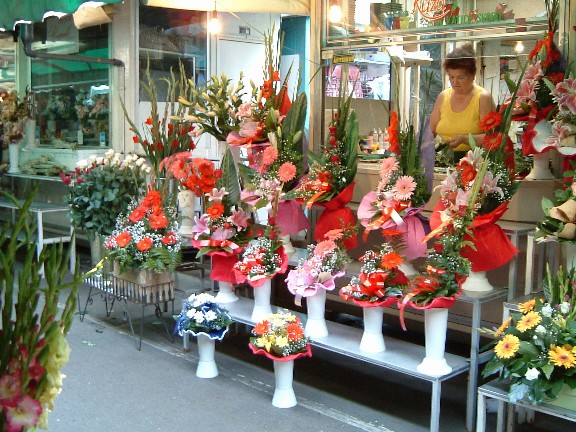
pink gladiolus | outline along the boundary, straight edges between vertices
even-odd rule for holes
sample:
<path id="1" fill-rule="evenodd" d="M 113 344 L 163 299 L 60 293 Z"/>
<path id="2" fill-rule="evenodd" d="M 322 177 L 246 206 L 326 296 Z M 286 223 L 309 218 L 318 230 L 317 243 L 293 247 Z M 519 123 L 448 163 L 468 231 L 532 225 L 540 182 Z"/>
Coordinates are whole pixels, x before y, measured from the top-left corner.
<path id="1" fill-rule="evenodd" d="M 4 407 L 7 420 L 7 432 L 21 432 L 23 428 L 31 428 L 36 426 L 39 417 L 42 412 L 42 408 L 40 402 L 32 398 L 28 395 L 25 395 L 20 398 L 15 406 Z"/>
<path id="2" fill-rule="evenodd" d="M 0 378 L 0 405 L 12 404 L 21 394 L 20 379 L 13 375 L 6 375 Z"/>

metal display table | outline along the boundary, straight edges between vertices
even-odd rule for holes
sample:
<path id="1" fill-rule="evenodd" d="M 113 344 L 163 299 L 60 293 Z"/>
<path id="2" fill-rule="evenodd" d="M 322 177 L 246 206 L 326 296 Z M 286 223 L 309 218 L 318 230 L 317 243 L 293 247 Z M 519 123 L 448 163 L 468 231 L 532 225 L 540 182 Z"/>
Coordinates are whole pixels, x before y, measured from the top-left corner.
<path id="1" fill-rule="evenodd" d="M 125 280 L 106 272 L 99 272 L 83 281 L 90 287 L 83 311 L 80 300 L 80 296 L 78 292 L 78 307 L 80 320 L 83 321 L 88 305 L 93 303 L 94 295 L 100 295 L 105 302 L 106 316 L 110 316 L 113 310 L 114 303 L 118 300 L 123 310 L 123 314 L 128 321 L 132 335 L 135 339 L 137 351 L 141 349 L 143 331 L 144 311 L 147 306 L 153 306 L 157 318 L 162 322 L 168 338 L 172 343 L 174 339 L 163 317 L 163 312 L 167 312 L 167 303 L 172 302 L 172 315 L 174 315 L 174 279 L 167 283 L 151 285 L 143 285 Z M 136 304 L 141 306 L 141 318 L 139 328 L 139 338 L 136 337 L 127 302 Z"/>
<path id="2" fill-rule="evenodd" d="M 511 432 L 514 426 L 514 413 L 515 407 L 521 407 L 526 408 L 570 421 L 576 423 L 576 411 L 544 403 L 533 405 L 530 402 L 523 400 L 511 403 L 508 396 L 508 384 L 494 380 L 478 388 L 478 410 L 477 417 L 476 432 L 486 432 L 486 399 L 489 398 L 498 400 L 497 432 L 504 432 L 505 424 L 507 423 L 506 431 Z"/>
<path id="3" fill-rule="evenodd" d="M 312 341 L 312 345 L 325 350 L 353 358 L 396 372 L 414 377 L 432 383 L 430 426 L 430 432 L 439 432 L 441 389 L 441 384 L 445 381 L 468 371 L 470 366 L 466 358 L 446 353 L 445 358 L 452 369 L 451 373 L 438 377 L 430 376 L 417 371 L 416 367 L 425 356 L 425 347 L 386 336 L 386 351 L 379 353 L 370 353 L 358 350 L 363 331 L 349 326 L 327 321 L 329 336 Z M 237 322 L 251 326 L 255 325 L 251 318 L 254 301 L 244 298 L 238 300 L 224 305 L 229 312 L 232 319 Z"/>
<path id="4" fill-rule="evenodd" d="M 36 232 L 36 254 L 38 259 L 45 244 L 66 243 L 70 243 L 70 271 L 74 272 L 76 258 L 75 247 L 75 242 L 73 234 L 73 230 L 72 226 L 68 235 L 49 235 L 45 233 L 43 219 L 43 215 L 47 213 L 63 212 L 68 213 L 70 209 L 68 205 L 37 202 L 32 202 L 28 210 L 35 214 L 37 227 Z M 11 211 L 12 224 L 15 223 L 16 212 L 20 209 L 25 200 L 17 200 L 18 205 L 12 201 L 4 197 L 0 197 L 0 208 L 5 208 Z M 42 267 L 40 271 L 40 275 L 44 276 L 44 268 Z"/>

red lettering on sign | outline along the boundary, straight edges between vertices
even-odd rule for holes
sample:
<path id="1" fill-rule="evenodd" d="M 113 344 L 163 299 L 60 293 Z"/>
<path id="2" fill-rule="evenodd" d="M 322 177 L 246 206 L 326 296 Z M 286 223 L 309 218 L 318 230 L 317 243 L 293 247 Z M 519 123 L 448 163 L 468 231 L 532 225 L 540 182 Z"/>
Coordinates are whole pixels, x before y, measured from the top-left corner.
<path id="1" fill-rule="evenodd" d="M 442 19 L 450 12 L 450 8 L 445 8 L 445 0 L 414 0 L 414 9 L 412 13 L 419 11 L 422 17 L 428 20 L 433 21 Z M 441 14 L 437 14 L 438 12 L 442 12 Z"/>

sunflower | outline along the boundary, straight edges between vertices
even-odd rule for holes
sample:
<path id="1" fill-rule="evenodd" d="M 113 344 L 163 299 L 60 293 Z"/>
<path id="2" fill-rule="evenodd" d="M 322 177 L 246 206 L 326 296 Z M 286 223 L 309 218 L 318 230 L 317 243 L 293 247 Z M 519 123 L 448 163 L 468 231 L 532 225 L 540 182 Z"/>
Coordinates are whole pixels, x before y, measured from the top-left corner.
<path id="1" fill-rule="evenodd" d="M 536 326 L 540 323 L 542 318 L 538 313 L 534 311 L 530 311 L 525 314 L 518 322 L 516 328 L 522 333 Z"/>
<path id="2" fill-rule="evenodd" d="M 509 359 L 513 357 L 519 349 L 520 345 L 520 341 L 518 337 L 514 335 L 508 334 L 503 337 L 497 344 L 494 349 L 496 356 L 501 359 Z"/>
<path id="3" fill-rule="evenodd" d="M 552 345 L 552 346 L 548 353 L 551 362 L 556 366 L 563 367 L 567 369 L 571 368 L 576 366 L 576 357 L 571 346 L 567 344 L 561 347 Z"/>

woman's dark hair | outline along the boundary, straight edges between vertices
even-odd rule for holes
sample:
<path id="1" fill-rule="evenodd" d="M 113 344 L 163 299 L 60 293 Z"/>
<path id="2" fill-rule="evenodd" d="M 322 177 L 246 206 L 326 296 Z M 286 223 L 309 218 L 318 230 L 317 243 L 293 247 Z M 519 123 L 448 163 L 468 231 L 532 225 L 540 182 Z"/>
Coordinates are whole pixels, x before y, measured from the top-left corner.
<path id="1" fill-rule="evenodd" d="M 461 69 L 475 77 L 477 69 L 476 64 L 476 55 L 473 47 L 471 43 L 468 43 L 456 48 L 446 56 L 443 65 L 445 71 L 449 69 L 453 70 L 456 69 Z"/>

